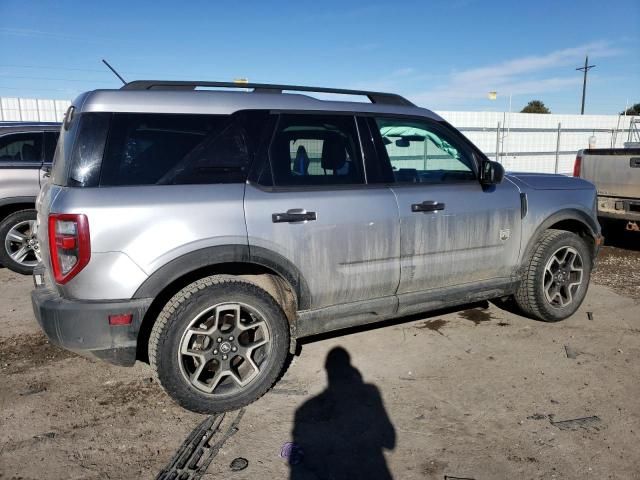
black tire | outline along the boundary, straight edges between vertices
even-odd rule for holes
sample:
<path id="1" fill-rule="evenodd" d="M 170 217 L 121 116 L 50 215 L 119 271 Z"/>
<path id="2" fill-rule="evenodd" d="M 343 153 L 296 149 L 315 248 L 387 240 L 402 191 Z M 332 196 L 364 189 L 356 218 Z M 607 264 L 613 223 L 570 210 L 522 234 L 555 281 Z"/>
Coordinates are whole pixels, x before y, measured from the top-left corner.
<path id="1" fill-rule="evenodd" d="M 15 272 L 26 275 L 32 274 L 35 264 L 39 260 L 32 246 L 30 251 L 22 262 L 18 262 L 11 257 L 8 248 L 18 249 L 22 247 L 16 242 L 11 242 L 7 247 L 7 237 L 12 229 L 18 225 L 28 222 L 35 222 L 37 214 L 35 210 L 30 209 L 28 210 L 21 210 L 8 215 L 0 224 L 0 263 Z M 34 237 L 35 233 L 28 229 L 27 233 L 28 241 L 35 240 L 29 237 Z M 35 249 L 38 248 L 36 243 Z"/>
<path id="2" fill-rule="evenodd" d="M 211 414 L 238 409 L 258 399 L 272 387 L 283 370 L 289 349 L 289 326 L 284 312 L 271 295 L 254 284 L 232 276 L 216 275 L 201 279 L 185 287 L 168 302 L 159 315 L 150 334 L 149 345 L 149 359 L 159 382 L 172 399 L 184 408 L 198 413 Z M 227 343 L 227 348 L 245 348 L 240 343 L 242 334 L 232 337 L 237 343 L 229 342 L 225 338 L 219 350 L 213 350 L 219 335 L 228 335 L 217 330 L 208 337 L 186 333 L 204 324 L 198 319 L 211 318 L 209 313 L 199 315 L 218 304 L 237 304 L 253 311 L 259 319 L 263 320 L 268 332 L 269 341 L 265 345 L 265 353 L 260 361 L 258 373 L 243 387 L 230 376 L 224 377 L 212 393 L 205 393 L 186 376 L 192 376 L 194 372 L 187 373 L 189 357 L 179 353 L 184 340 L 188 346 L 191 338 L 198 337 L 194 341 L 202 344 L 192 343 L 190 349 L 199 352 L 207 350 L 211 356 L 215 352 L 214 359 L 202 362 L 207 366 L 196 378 L 196 383 L 200 382 L 200 375 L 206 374 L 217 365 L 227 365 L 231 370 L 231 356 L 236 355 L 233 360 L 244 363 L 244 358 L 232 353 L 224 357 L 226 364 L 222 360 L 222 345 Z M 217 389 L 227 387 L 228 391 L 215 393 Z M 256 319 L 245 314 L 245 322 Z M 197 370 L 198 364 L 193 360 L 193 369 Z M 252 358 L 257 366 L 258 361 Z M 250 352 L 249 357 L 255 354 Z"/>
<path id="3" fill-rule="evenodd" d="M 592 259 L 590 249 L 584 240 L 576 234 L 567 231 L 550 229 L 545 232 L 536 246 L 518 289 L 514 296 L 514 300 L 521 313 L 531 318 L 547 322 L 555 322 L 565 319 L 573 314 L 579 308 L 587 293 L 592 266 Z M 561 256 L 567 250 L 578 254 L 582 271 L 580 284 L 574 288 L 570 286 L 577 278 L 566 273 L 570 268 L 558 268 L 558 278 L 545 270 L 547 265 L 556 253 Z M 545 293 L 545 284 L 550 278 L 552 287 L 559 287 L 553 303 L 549 300 L 549 295 Z M 559 262 L 555 262 L 551 264 L 560 266 Z M 561 304 L 570 298 L 566 305 Z M 550 287 L 551 292 L 556 289 Z M 571 280 L 565 280 L 568 276 Z"/>

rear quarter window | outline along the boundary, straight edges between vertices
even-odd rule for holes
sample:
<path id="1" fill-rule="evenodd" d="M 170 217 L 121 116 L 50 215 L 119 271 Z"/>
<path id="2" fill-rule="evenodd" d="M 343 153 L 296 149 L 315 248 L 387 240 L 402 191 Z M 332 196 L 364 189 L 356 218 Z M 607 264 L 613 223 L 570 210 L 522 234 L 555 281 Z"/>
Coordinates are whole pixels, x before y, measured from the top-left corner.
<path id="1" fill-rule="evenodd" d="M 245 181 L 250 159 L 244 126 L 237 116 L 165 114 L 113 114 L 100 177 L 100 186 L 235 183 Z"/>

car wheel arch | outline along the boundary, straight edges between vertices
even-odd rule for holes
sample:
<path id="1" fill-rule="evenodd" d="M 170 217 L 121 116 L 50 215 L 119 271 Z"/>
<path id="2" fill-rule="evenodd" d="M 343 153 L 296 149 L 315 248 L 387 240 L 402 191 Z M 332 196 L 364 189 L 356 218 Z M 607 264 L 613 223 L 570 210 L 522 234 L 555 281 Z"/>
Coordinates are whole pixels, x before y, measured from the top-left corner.
<path id="1" fill-rule="evenodd" d="M 592 250 L 592 255 L 596 253 L 595 244 L 600 231 L 599 225 L 594 219 L 582 211 L 575 209 L 566 209 L 554 213 L 539 224 L 530 238 L 523 252 L 520 263 L 525 268 L 536 246 L 546 230 L 553 229 L 569 231 L 577 234 L 586 239 Z"/>
<path id="2" fill-rule="evenodd" d="M 296 315 L 297 310 L 309 309 L 311 298 L 306 282 L 297 268 L 284 257 L 267 249 L 251 247 L 251 253 L 247 245 L 224 245 L 194 251 L 177 258 L 157 270 L 138 288 L 133 298 L 154 298 L 140 325 L 137 342 L 137 359 L 147 361 L 147 342 L 157 316 L 170 298 L 187 285 L 199 279 L 215 274 L 234 275 L 252 282 L 273 296 L 283 309 L 291 326 L 292 339 L 295 339 Z"/>

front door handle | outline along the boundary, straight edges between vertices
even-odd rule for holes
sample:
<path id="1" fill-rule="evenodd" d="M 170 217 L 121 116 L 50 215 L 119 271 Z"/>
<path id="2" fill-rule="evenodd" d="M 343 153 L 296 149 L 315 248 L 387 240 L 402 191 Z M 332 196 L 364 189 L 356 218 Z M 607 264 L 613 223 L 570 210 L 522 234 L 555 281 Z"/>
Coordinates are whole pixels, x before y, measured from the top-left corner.
<path id="1" fill-rule="evenodd" d="M 316 212 L 309 212 L 304 209 L 290 209 L 283 213 L 272 213 L 272 223 L 296 223 L 300 222 L 313 221 L 317 220 Z"/>
<path id="2" fill-rule="evenodd" d="M 428 200 L 421 203 L 416 204 L 412 204 L 411 207 L 412 212 L 432 212 L 445 209 L 445 204 L 435 201 Z"/>

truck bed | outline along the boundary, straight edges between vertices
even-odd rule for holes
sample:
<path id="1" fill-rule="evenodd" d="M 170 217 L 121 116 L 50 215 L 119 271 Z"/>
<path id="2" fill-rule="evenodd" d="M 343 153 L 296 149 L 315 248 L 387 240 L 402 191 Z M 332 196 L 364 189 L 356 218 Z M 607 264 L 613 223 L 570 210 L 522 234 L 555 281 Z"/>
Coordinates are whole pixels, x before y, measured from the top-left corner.
<path id="1" fill-rule="evenodd" d="M 577 152 L 580 164 L 580 177 L 595 184 L 598 195 L 598 216 L 625 220 L 636 221 L 640 220 L 640 149 L 636 148 L 627 149 L 588 149 Z"/>

